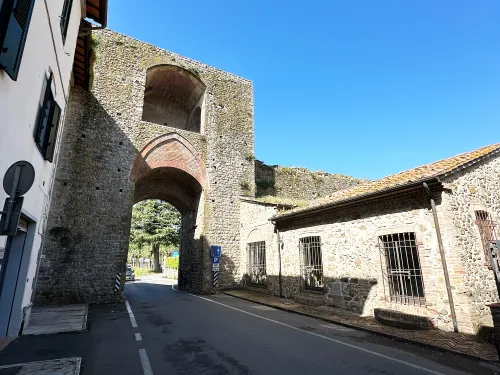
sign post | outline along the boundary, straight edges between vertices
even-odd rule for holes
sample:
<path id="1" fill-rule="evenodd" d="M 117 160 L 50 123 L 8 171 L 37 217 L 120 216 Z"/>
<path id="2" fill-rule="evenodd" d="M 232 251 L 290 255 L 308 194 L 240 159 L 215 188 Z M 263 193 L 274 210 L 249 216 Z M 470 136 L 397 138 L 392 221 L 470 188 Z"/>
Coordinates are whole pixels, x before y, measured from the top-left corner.
<path id="1" fill-rule="evenodd" d="M 212 264 L 213 280 L 213 287 L 215 291 L 218 286 L 218 281 L 220 266 L 221 250 L 221 246 L 220 246 L 215 245 L 210 247 L 211 253 Z"/>
<path id="2" fill-rule="evenodd" d="M 29 191 L 34 181 L 35 175 L 35 171 L 32 165 L 26 161 L 18 161 L 9 167 L 3 178 L 3 186 L 4 190 L 9 196 L 5 201 L 4 207 L 0 214 L 0 235 L 6 235 L 7 239 L 4 252 L 4 255 L 0 269 L 0 293 L 1 295 L 9 255 L 13 238 L 16 234 L 22 210 L 23 199 L 22 195 Z"/>

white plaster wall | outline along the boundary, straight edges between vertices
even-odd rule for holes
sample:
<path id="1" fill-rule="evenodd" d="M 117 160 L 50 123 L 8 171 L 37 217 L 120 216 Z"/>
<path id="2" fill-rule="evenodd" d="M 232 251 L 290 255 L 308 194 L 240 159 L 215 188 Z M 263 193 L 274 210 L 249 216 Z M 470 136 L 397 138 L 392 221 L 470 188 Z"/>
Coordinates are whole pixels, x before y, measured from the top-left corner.
<path id="1" fill-rule="evenodd" d="M 52 69 L 54 76 L 52 88 L 54 96 L 62 111 L 58 136 L 58 144 L 63 128 L 65 110 L 79 25 L 82 14 L 82 9 L 80 1 L 73 2 L 65 46 L 63 44 L 60 26 L 60 17 L 64 0 L 37 0 L 35 3 L 17 81 L 13 81 L 4 71 L 0 69 L 0 152 L 0 174 L 1 178 L 12 163 L 21 160 L 29 161 L 35 168 L 35 181 L 32 188 L 25 196 L 23 210 L 36 220 L 37 230 L 32 249 L 27 281 L 25 286 L 23 306 L 29 304 L 36 270 L 38 253 L 41 245 L 48 206 L 53 173 L 57 158 L 58 146 L 53 163 L 44 161 L 34 142 L 33 133 L 42 87 L 42 82 Z M 5 246 L 6 236 L 0 236 L 0 249 Z M 1 188 L 0 201 L 2 205 L 7 196 Z"/>

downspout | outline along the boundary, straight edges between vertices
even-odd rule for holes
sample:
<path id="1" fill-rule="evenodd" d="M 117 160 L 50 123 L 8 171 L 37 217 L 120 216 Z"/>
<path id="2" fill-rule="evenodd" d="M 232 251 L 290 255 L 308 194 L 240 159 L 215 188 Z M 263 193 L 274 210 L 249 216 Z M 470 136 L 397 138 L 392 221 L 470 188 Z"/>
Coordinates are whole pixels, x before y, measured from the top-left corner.
<path id="1" fill-rule="evenodd" d="M 435 202 L 431 194 L 429 186 L 424 182 L 423 186 L 430 200 L 431 205 L 433 214 L 434 221 L 438 243 L 442 264 L 446 287 L 448 298 L 451 314 L 454 330 L 454 332 L 459 332 L 458 327 L 453 299 L 447 266 L 446 259 L 443 246 L 441 233 L 437 214 Z"/>
<path id="2" fill-rule="evenodd" d="M 279 287 L 279 297 L 283 299 L 282 282 L 282 268 L 281 249 L 281 241 L 279 231 L 277 227 L 275 222 L 273 222 L 274 226 L 275 226 L 275 230 L 277 237 L 278 256 L 279 258 L 279 273 L 278 277 Z"/>

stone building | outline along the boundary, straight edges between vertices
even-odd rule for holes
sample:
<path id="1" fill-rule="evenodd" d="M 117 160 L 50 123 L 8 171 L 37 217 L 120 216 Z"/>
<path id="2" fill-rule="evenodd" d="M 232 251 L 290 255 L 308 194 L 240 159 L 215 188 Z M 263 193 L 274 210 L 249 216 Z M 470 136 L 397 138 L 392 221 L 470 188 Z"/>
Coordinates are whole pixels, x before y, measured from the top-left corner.
<path id="1" fill-rule="evenodd" d="M 238 285 L 244 273 L 241 263 L 240 230 L 240 196 L 254 197 L 256 192 L 253 115 L 253 86 L 248 80 L 108 30 L 94 33 L 93 46 L 93 66 L 90 91 L 76 86 L 71 89 L 61 148 L 39 274 L 36 296 L 37 303 L 96 302 L 110 302 L 121 296 L 114 290 L 116 276 L 124 273 L 127 256 L 132 205 L 145 199 L 160 199 L 172 203 L 182 214 L 179 277 L 180 287 L 200 292 L 213 291 L 210 245 L 220 245 L 222 249 L 219 282 L 220 288 Z M 323 186 L 322 194 L 357 184 L 359 179 L 322 173 L 316 178 L 318 186 Z M 290 169 L 296 178 L 313 178 L 309 171 Z M 278 187 L 286 185 L 287 179 L 278 178 L 273 184 Z M 262 166 L 268 172 L 275 167 Z M 279 189 L 282 194 L 289 190 Z"/>
<path id="2" fill-rule="evenodd" d="M 495 238 L 500 211 L 500 143 L 337 192 L 327 197 L 312 201 L 308 206 L 290 209 L 274 204 L 245 199 L 241 202 L 241 262 L 248 269 L 242 283 L 247 287 L 312 304 L 336 306 L 365 316 L 374 314 L 374 308 L 381 313 L 394 312 L 401 317 L 422 317 L 433 326 L 445 330 L 453 330 L 452 317 L 430 198 L 435 200 L 454 308 L 459 331 L 472 333 L 492 324 L 488 304 L 499 300 L 493 274 L 489 267 L 488 242 Z"/>
<path id="3" fill-rule="evenodd" d="M 180 269 L 179 285 L 198 291 L 208 291 L 212 285 L 209 245 L 221 245 L 224 250 L 220 284 L 230 286 L 239 275 L 239 197 L 245 190 L 254 191 L 254 161 L 247 156 L 253 155 L 253 89 L 250 81 L 111 31 L 104 30 L 95 34 L 94 47 L 93 88 L 89 91 L 74 87 L 71 92 L 68 111 L 44 247 L 44 258 L 41 263 L 36 298 L 39 303 L 84 302 L 107 302 L 115 300 L 114 284 L 116 275 L 125 272 L 132 204 L 147 199 L 161 199 L 172 203 L 182 214 Z"/>
<path id="4" fill-rule="evenodd" d="M 253 87 L 248 80 L 108 30 L 93 33 L 93 68 L 88 73 L 90 89 L 73 85 L 70 92 L 36 290 L 36 301 L 40 303 L 109 302 L 121 297 L 128 247 L 132 204 L 147 199 L 161 199 L 172 203 L 182 214 L 179 277 L 179 287 L 199 292 L 214 292 L 210 245 L 222 246 L 219 288 L 242 286 L 308 303 L 333 305 L 363 315 L 387 311 L 422 317 L 435 327 L 450 330 L 455 323 L 461 332 L 473 332 L 492 323 L 486 303 L 498 300 L 495 283 L 488 262 L 486 247 L 495 236 L 495 226 L 500 214 L 500 145 L 490 146 L 374 181 L 369 181 L 294 168 L 265 165 L 254 158 Z M 437 204 L 437 215 L 443 241 L 441 250 L 430 202 L 431 197 Z M 447 267 L 443 268 L 440 250 L 445 252 Z M 115 280 L 121 276 L 120 290 L 115 290 Z M 457 318 L 453 321 L 450 306 L 454 306 Z M 445 271 L 449 275 L 450 287 L 446 287 Z"/>

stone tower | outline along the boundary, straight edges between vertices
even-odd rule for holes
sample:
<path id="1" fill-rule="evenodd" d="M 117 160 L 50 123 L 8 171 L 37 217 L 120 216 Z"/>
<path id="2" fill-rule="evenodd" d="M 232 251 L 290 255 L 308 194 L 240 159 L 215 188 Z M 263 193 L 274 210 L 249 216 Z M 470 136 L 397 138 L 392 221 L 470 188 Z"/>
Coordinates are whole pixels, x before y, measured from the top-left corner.
<path id="1" fill-rule="evenodd" d="M 91 93 L 77 87 L 72 88 L 60 149 L 53 196 L 45 236 L 36 294 L 36 302 L 107 302 L 115 300 L 114 286 L 116 273 L 124 273 L 127 255 L 132 205 L 146 199 L 161 199 L 172 203 L 182 214 L 179 284 L 183 288 L 208 293 L 212 288 L 210 245 L 221 245 L 223 254 L 221 262 L 220 286 L 234 285 L 241 277 L 239 235 L 240 195 L 254 193 L 254 170 L 253 89 L 250 81 L 111 31 L 96 32 L 93 83 Z"/>

